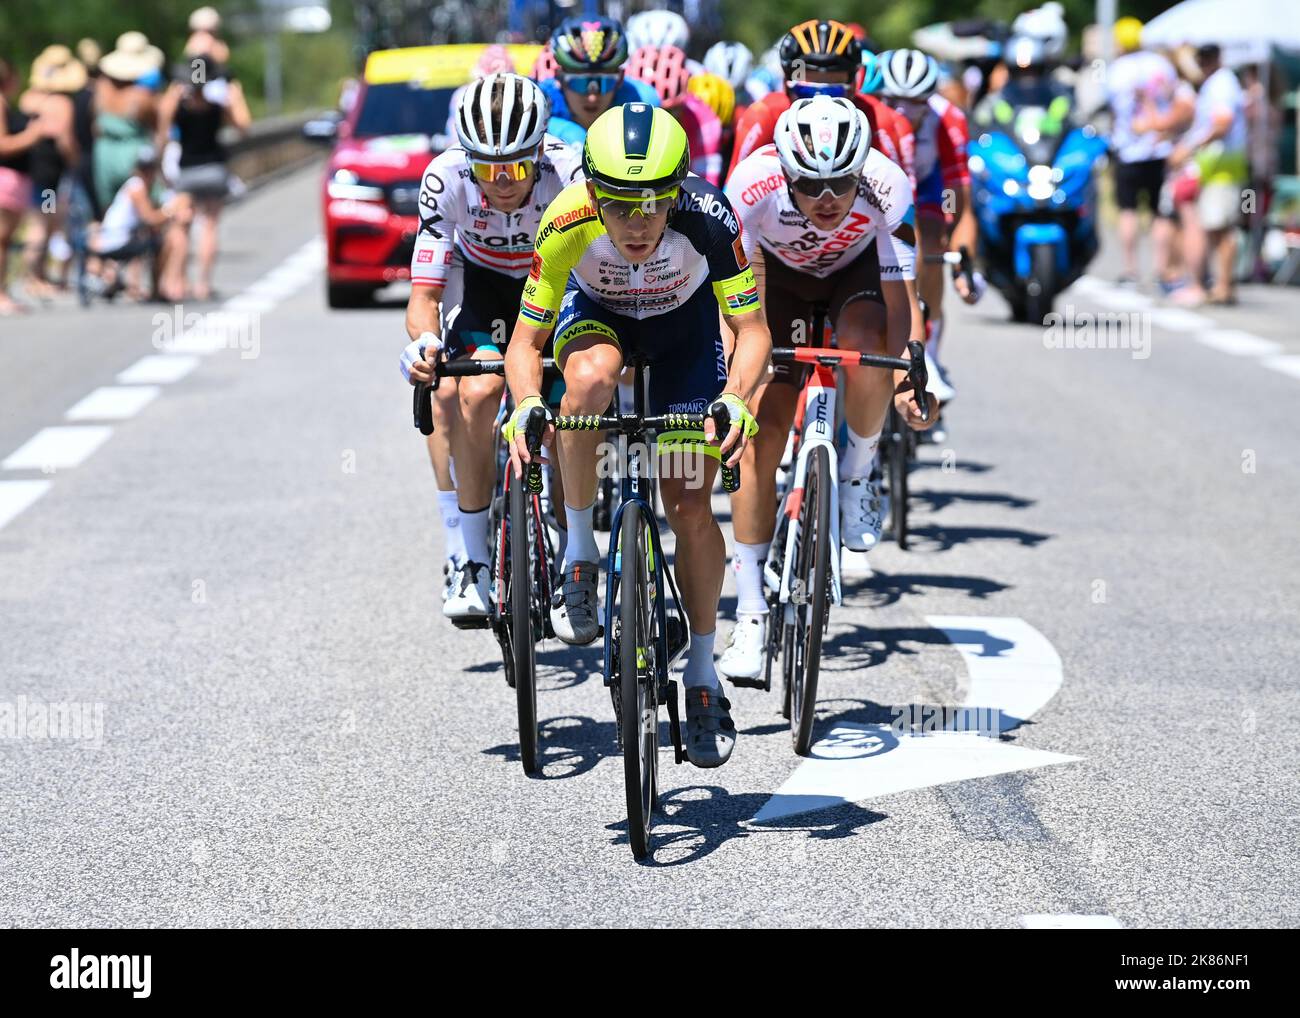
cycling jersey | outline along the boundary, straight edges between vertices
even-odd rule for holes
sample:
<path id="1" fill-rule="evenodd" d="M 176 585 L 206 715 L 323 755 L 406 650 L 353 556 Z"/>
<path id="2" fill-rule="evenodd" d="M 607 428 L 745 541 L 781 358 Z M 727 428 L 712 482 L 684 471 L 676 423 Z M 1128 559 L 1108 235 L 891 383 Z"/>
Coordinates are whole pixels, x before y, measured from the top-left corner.
<path id="1" fill-rule="evenodd" d="M 551 114 L 547 127 L 547 132 L 567 144 L 581 146 L 586 137 L 587 130 L 576 122 L 570 109 L 559 79 L 552 78 L 537 82 L 551 104 Z M 632 102 L 641 102 L 656 107 L 661 105 L 657 91 L 651 86 L 636 79 L 624 78 L 615 91 L 610 108 Z"/>
<path id="2" fill-rule="evenodd" d="M 957 106 L 936 93 L 929 98 L 927 111 L 915 133 L 915 158 L 918 208 L 927 209 L 942 208 L 942 191 L 969 185 L 971 181 L 967 158 L 969 130 L 966 116 Z"/>
<path id="3" fill-rule="evenodd" d="M 763 146 L 772 143 L 776 124 L 781 114 L 791 107 L 791 100 L 783 89 L 768 94 L 747 108 L 736 127 L 735 142 L 728 177 L 733 173 L 740 162 Z M 848 96 L 867 116 L 872 136 L 872 147 L 881 152 L 892 161 L 902 166 L 911 161 L 906 159 L 896 125 L 891 118 L 880 119 L 877 112 L 878 106 L 868 102 L 866 97 L 853 92 Z"/>
<path id="4" fill-rule="evenodd" d="M 775 258 L 792 268 L 823 279 L 852 262 L 875 241 L 883 280 L 913 280 L 915 272 L 915 248 L 893 235 L 897 226 L 914 223 L 912 192 L 904 171 L 878 151 L 868 152 L 855 199 L 843 221 L 827 232 L 815 227 L 798 208 L 791 193 L 775 145 L 768 144 L 743 161 L 728 180 L 726 194 L 742 218 L 744 251 L 748 258 L 759 244 L 769 258 Z"/>
<path id="5" fill-rule="evenodd" d="M 690 166 L 691 171 L 715 186 L 721 184 L 722 158 L 721 154 L 722 126 L 720 119 L 709 105 L 697 96 L 688 93 L 672 111 L 686 133 L 691 157 Z"/>
<path id="6" fill-rule="evenodd" d="M 420 222 L 411 261 L 411 283 L 446 288 L 454 245 L 468 262 L 517 279 L 525 276 L 532 259 L 534 238 L 546 207 L 581 171 L 581 152 L 549 135 L 544 140 L 532 192 L 519 209 L 508 213 L 493 208 L 473 178 L 466 151 L 458 145 L 448 149 L 430 161 L 423 175 L 418 203 Z"/>
<path id="7" fill-rule="evenodd" d="M 617 313 L 638 320 L 665 314 L 683 305 L 698 290 L 709 282 L 719 308 L 727 316 L 758 309 L 756 283 L 740 240 L 740 223 L 723 192 L 697 177 L 686 178 L 659 244 L 643 263 L 632 265 L 618 253 L 589 198 L 585 182 L 568 186 L 546 210 L 520 307 L 519 320 L 536 327 L 552 327 L 571 272 L 574 284 L 597 303 Z"/>
<path id="8" fill-rule="evenodd" d="M 905 171 L 914 193 L 918 183 L 915 166 L 915 135 L 909 120 L 875 96 L 859 95 L 857 101 L 870 107 L 875 114 L 879 129 L 889 137 L 897 151 L 899 158 L 890 157 Z M 888 149 L 877 146 L 879 150 L 890 156 Z"/>

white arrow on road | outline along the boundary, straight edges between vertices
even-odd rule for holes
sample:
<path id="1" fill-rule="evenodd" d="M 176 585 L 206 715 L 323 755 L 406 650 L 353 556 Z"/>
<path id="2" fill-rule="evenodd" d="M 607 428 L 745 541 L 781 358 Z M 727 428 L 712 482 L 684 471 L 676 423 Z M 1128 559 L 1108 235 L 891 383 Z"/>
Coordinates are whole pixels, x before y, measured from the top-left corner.
<path id="1" fill-rule="evenodd" d="M 901 736 L 891 725 L 841 723 L 812 747 L 811 754 L 752 819 L 759 822 L 932 786 L 1079 760 L 1080 758 L 1016 746 L 970 732 L 934 732 L 919 736 Z M 970 684 L 960 706 L 996 709 L 1001 712 L 1001 732 L 1016 727 L 1048 702 L 1062 686 L 1061 660 L 1046 637 L 1019 618 L 932 616 L 926 621 L 946 635 L 965 660 Z"/>

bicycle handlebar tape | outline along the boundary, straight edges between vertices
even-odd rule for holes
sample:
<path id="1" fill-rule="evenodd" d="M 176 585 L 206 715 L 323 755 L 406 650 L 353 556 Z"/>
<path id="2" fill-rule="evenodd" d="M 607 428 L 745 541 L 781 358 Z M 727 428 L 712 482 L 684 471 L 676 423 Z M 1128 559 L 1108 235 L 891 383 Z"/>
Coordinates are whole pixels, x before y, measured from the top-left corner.
<path id="1" fill-rule="evenodd" d="M 568 430 L 577 431 L 601 429 L 601 415 L 571 415 L 555 419 L 556 430 Z"/>
<path id="2" fill-rule="evenodd" d="M 530 457 L 530 462 L 527 467 L 526 476 L 527 491 L 532 494 L 540 494 L 542 490 L 542 479 L 540 457 L 541 440 L 546 421 L 546 412 L 542 407 L 534 406 L 529 412 L 525 426 L 525 438 Z"/>
<path id="3" fill-rule="evenodd" d="M 731 428 L 731 420 L 729 411 L 725 403 L 719 401 L 710 406 L 709 415 L 715 423 L 715 433 L 719 441 L 721 468 L 721 475 L 723 490 L 729 494 L 734 492 L 740 487 L 740 465 L 732 466 L 726 464 L 726 454 L 721 451 L 721 446 Z"/>
<path id="4" fill-rule="evenodd" d="M 432 435 L 434 431 L 434 424 L 432 404 L 432 389 L 430 385 L 419 384 L 414 387 L 413 404 L 414 424 L 425 437 Z"/>
<path id="5" fill-rule="evenodd" d="M 927 393 L 928 383 L 928 374 L 925 363 L 923 344 L 916 340 L 910 340 L 908 346 L 911 362 L 908 374 L 909 380 L 917 397 L 917 402 L 921 409 L 921 417 L 923 421 L 929 421 L 929 406 Z"/>

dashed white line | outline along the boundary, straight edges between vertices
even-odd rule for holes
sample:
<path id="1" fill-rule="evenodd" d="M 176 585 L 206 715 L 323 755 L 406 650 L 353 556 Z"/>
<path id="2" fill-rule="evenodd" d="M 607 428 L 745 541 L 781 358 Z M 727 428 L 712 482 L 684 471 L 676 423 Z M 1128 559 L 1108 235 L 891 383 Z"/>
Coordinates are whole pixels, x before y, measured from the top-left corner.
<path id="1" fill-rule="evenodd" d="M 118 374 L 117 381 L 123 385 L 146 384 L 169 384 L 177 381 L 192 371 L 200 363 L 197 356 L 180 354 L 170 355 L 146 355 Z"/>
<path id="2" fill-rule="evenodd" d="M 1029 914 L 1021 917 L 1021 925 L 1028 929 L 1122 929 L 1122 925 L 1111 915 L 1062 914 Z"/>
<path id="3" fill-rule="evenodd" d="M 53 484 L 49 480 L 10 480 L 0 482 L 0 528 L 2 528 L 46 493 Z"/>
<path id="4" fill-rule="evenodd" d="M 1284 355 L 1280 356 L 1269 357 L 1262 362 L 1265 367 L 1300 379 L 1300 355 Z"/>
<path id="5" fill-rule="evenodd" d="M 1153 324 L 1168 331 L 1177 332 L 1190 332 L 1213 327 L 1215 322 L 1209 317 L 1187 309 L 1177 308 L 1160 308 L 1151 312 L 1151 319 Z"/>
<path id="6" fill-rule="evenodd" d="M 123 420 L 132 417 L 156 398 L 161 391 L 157 385 L 122 387 L 101 387 L 90 393 L 66 412 L 65 419 L 72 421 L 97 420 Z"/>
<path id="7" fill-rule="evenodd" d="M 1280 353 L 1283 348 L 1281 343 L 1264 339 L 1241 330 L 1227 329 L 1211 329 L 1196 333 L 1195 337 L 1197 341 L 1216 350 L 1236 356 L 1253 357 L 1261 357 Z"/>
<path id="8" fill-rule="evenodd" d="M 75 467 L 85 460 L 109 438 L 113 429 L 107 426 L 78 426 L 47 427 L 43 429 L 7 457 L 0 465 L 5 469 L 33 469 L 49 471 Z"/>

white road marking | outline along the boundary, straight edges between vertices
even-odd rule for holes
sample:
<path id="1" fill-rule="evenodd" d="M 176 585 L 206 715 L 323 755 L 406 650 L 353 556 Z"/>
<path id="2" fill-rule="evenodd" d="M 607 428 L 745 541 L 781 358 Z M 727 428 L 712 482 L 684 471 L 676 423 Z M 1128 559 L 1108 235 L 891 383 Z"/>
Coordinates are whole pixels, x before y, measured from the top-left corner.
<path id="1" fill-rule="evenodd" d="M 968 693 L 962 702 L 963 707 L 995 707 L 1000 710 L 1002 731 L 1006 731 L 1032 716 L 1055 696 L 1062 684 L 1062 667 L 1060 659 L 1050 641 L 1021 618 L 949 616 L 926 616 L 926 623 L 943 632 L 964 658 L 970 682 Z"/>
<path id="2" fill-rule="evenodd" d="M 4 527 L 24 510 L 35 502 L 51 488 L 53 482 L 46 480 L 10 480 L 0 482 L 0 528 Z"/>
<path id="3" fill-rule="evenodd" d="M 50 471 L 74 467 L 80 464 L 111 436 L 113 428 L 106 426 L 57 426 L 43 429 L 7 457 L 0 465 L 5 469 L 32 469 Z"/>
<path id="4" fill-rule="evenodd" d="M 760 822 L 934 786 L 1075 761 L 1079 758 L 1021 747 L 969 732 L 939 732 L 901 737 L 889 724 L 841 724 L 837 725 L 828 736 L 814 744 L 811 757 L 805 759 L 752 820 Z"/>
<path id="5" fill-rule="evenodd" d="M 1214 326 L 1214 321 L 1209 317 L 1187 309 L 1170 307 L 1157 309 L 1151 312 L 1151 319 L 1153 324 L 1166 330 L 1176 332 L 1190 332 Z"/>
<path id="6" fill-rule="evenodd" d="M 922 735 L 903 735 L 890 724 L 841 723 L 813 746 L 810 754 L 753 819 L 757 822 L 948 783 L 1075 761 L 1081 758 L 1021 747 L 972 732 L 937 731 Z M 1062 686 L 1061 658 L 1043 635 L 1020 618 L 948 616 L 932 616 L 925 620 L 946 635 L 966 661 L 969 684 L 960 706 L 999 710 L 1001 732 L 1014 727 L 1043 707 Z"/>
<path id="7" fill-rule="evenodd" d="M 1211 329 L 1194 334 L 1197 341 L 1212 348 L 1235 356 L 1260 357 L 1280 353 L 1283 349 L 1282 344 L 1256 336 L 1241 330 L 1227 329 Z"/>
<path id="8" fill-rule="evenodd" d="M 95 420 L 123 420 L 132 417 L 154 400 L 162 390 L 157 386 L 144 386 L 122 387 L 109 386 L 96 389 L 81 400 L 65 413 L 65 419 L 72 421 Z"/>
<path id="9" fill-rule="evenodd" d="M 223 305 L 223 311 L 256 314 L 268 312 L 275 307 L 278 301 L 270 297 L 253 293 L 245 293 L 227 300 Z"/>
<path id="10" fill-rule="evenodd" d="M 1300 379 L 1300 355 L 1284 355 L 1280 356 L 1269 357 L 1262 362 L 1265 367 Z"/>
<path id="11" fill-rule="evenodd" d="M 145 384 L 169 384 L 177 381 L 192 371 L 199 363 L 198 356 L 179 354 L 170 355 L 162 354 L 144 356 L 132 365 L 118 374 L 117 381 L 122 385 Z"/>
<path id="12" fill-rule="evenodd" d="M 1107 915 L 1041 914 L 1033 914 L 1020 917 L 1022 926 L 1028 929 L 1122 929 L 1122 925 L 1114 917 Z"/>

